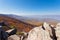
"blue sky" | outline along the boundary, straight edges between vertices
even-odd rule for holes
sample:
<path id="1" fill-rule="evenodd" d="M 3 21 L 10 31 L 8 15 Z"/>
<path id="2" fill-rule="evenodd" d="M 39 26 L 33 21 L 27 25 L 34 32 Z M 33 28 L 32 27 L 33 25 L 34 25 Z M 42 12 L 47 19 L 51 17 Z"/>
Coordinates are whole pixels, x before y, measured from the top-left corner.
<path id="1" fill-rule="evenodd" d="M 10 14 L 23 15 L 60 15 L 60 0 L 0 0 L 0 15 L 1 13 L 4 14 Z"/>

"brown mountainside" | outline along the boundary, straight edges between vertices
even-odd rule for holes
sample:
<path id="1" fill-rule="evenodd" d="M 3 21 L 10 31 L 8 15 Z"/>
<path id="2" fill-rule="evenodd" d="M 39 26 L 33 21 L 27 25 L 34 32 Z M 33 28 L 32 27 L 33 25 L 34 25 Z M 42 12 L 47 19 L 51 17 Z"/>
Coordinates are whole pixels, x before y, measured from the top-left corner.
<path id="1" fill-rule="evenodd" d="M 4 21 L 10 25 L 8 26 L 15 26 L 16 27 L 18 31 L 23 31 L 27 32 L 33 28 L 34 26 L 35 28 L 35 25 L 29 24 L 22 21 L 18 20 L 14 18 L 8 17 L 9 16 L 0 15 L 0 22 L 3 21 Z"/>
<path id="2" fill-rule="evenodd" d="M 39 21 L 35 20 L 31 19 L 33 20 L 29 20 L 25 18 L 22 19 L 22 17 L 14 17 L 14 15 L 10 16 L 12 15 L 0 15 L 0 21 L 4 21 L 10 25 L 8 26 L 15 26 L 16 27 L 18 31 L 23 31 L 27 32 L 31 30 L 32 28 L 37 27 L 41 25 L 43 24 L 41 23 L 48 22 L 50 24 L 56 25 L 58 22 L 58 20 L 50 19 L 46 18 L 48 19 L 43 19 Z M 7 29 L 6 27 L 5 29 Z"/>

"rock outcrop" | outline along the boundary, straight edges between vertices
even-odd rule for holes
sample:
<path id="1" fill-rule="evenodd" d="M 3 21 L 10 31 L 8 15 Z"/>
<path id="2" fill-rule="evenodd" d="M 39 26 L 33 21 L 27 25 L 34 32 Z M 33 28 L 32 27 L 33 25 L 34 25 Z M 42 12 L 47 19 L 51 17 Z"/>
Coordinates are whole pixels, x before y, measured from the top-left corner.
<path id="1" fill-rule="evenodd" d="M 54 40 L 49 36 L 53 34 L 52 33 L 51 31 L 52 31 L 49 25 L 50 24 L 44 23 L 43 26 L 37 27 L 31 30 L 29 33 L 27 40 Z M 43 30 L 43 28 L 44 28 L 44 29 Z"/>
<path id="2" fill-rule="evenodd" d="M 8 37 L 8 40 L 20 40 L 20 37 L 16 35 L 10 35 L 12 36 Z"/>
<path id="3" fill-rule="evenodd" d="M 55 31 L 56 33 L 57 40 L 60 40 L 60 24 L 59 22 L 56 26 L 55 30 L 57 31 Z"/>
<path id="4" fill-rule="evenodd" d="M 59 22 L 56 26 L 48 24 L 49 23 L 44 22 L 41 26 L 37 27 L 34 28 L 27 33 L 24 32 L 23 31 L 24 35 L 19 35 L 19 36 L 15 34 L 16 35 L 12 35 L 8 37 L 8 40 L 60 40 L 60 24 Z"/>

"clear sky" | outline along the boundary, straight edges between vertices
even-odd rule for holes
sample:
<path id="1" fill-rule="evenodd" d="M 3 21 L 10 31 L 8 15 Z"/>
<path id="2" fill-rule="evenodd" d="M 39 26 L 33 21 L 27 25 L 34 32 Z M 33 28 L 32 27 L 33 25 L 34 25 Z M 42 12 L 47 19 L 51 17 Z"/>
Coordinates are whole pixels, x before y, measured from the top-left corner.
<path id="1" fill-rule="evenodd" d="M 11 14 L 24 15 L 60 15 L 60 0 L 0 0 L 0 15 L 1 13 L 6 14 Z"/>

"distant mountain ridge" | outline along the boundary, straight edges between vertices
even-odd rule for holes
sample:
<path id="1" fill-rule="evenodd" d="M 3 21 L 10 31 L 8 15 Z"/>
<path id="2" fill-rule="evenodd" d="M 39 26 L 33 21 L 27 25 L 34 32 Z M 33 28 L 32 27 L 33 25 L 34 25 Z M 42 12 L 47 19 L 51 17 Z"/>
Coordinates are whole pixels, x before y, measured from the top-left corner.
<path id="1" fill-rule="evenodd" d="M 46 22 L 52 23 L 50 22 L 55 23 L 56 23 L 60 22 L 60 15 L 38 15 L 26 16 L 21 16 L 9 14 L 10 15 L 4 15 L 2 16 L 6 16 L 17 19 L 18 20 L 31 24 L 38 25 L 41 23 Z M 1 15 L 2 15 L 2 14 L 1 13 Z"/>

